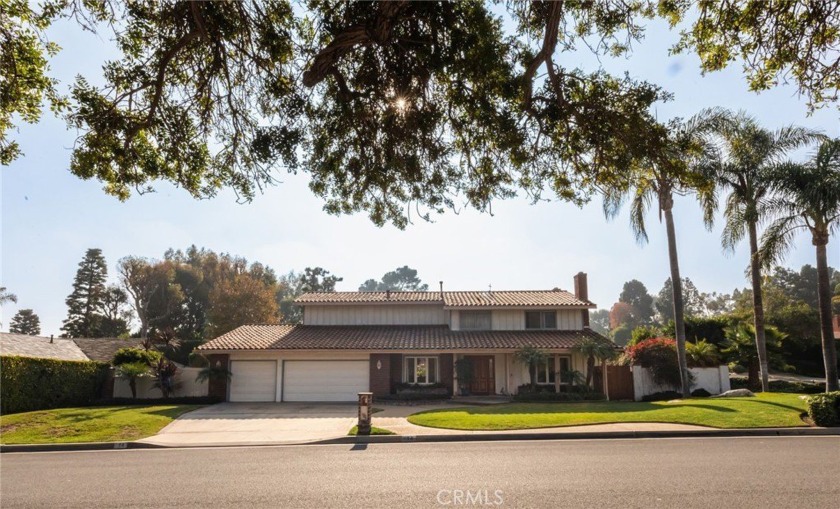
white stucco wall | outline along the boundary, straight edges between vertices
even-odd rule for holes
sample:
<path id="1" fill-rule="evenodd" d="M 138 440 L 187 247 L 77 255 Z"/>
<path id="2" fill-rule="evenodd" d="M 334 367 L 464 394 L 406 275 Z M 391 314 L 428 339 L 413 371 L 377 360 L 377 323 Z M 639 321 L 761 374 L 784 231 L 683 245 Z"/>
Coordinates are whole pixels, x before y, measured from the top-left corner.
<path id="1" fill-rule="evenodd" d="M 170 397 L 204 397 L 208 395 L 208 382 L 198 383 L 195 380 L 201 368 L 195 368 L 185 367 L 179 368 L 175 375 L 176 383 L 175 391 Z M 154 381 L 152 377 L 145 377 L 137 379 L 137 399 L 152 399 L 163 398 L 160 389 L 153 387 Z M 132 398 L 132 395 L 128 380 L 117 376 L 114 381 L 114 392 L 113 397 L 118 398 Z"/>
<path id="2" fill-rule="evenodd" d="M 694 375 L 695 380 L 691 391 L 702 388 L 713 394 L 719 394 L 730 389 L 728 366 L 722 365 L 718 367 L 708 368 L 689 368 L 690 372 Z M 674 390 L 679 390 L 672 387 L 662 386 L 655 383 L 648 369 L 632 365 L 635 401 L 639 401 L 645 396 L 659 392 Z"/>

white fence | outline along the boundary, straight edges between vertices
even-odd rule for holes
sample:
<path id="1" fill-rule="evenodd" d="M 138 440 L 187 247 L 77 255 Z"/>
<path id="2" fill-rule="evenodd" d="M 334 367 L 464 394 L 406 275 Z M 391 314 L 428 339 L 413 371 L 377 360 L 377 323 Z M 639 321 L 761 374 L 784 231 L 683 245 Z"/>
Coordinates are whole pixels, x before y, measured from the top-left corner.
<path id="1" fill-rule="evenodd" d="M 194 380 L 202 368 L 183 367 L 178 369 L 175 375 L 175 389 L 170 397 L 203 397 L 208 396 L 208 385 L 206 381 L 202 383 L 198 383 Z M 160 389 L 153 387 L 154 381 L 152 377 L 144 377 L 136 379 L 137 399 L 152 399 L 163 398 Z M 121 377 L 115 377 L 113 396 L 115 398 L 133 398 L 128 380 Z"/>
<path id="2" fill-rule="evenodd" d="M 718 367 L 706 368 L 690 368 L 689 370 L 694 376 L 695 380 L 691 391 L 702 388 L 712 394 L 718 394 L 730 390 L 729 373 L 727 365 L 722 365 Z M 676 389 L 673 387 L 659 385 L 654 382 L 649 370 L 640 366 L 634 365 L 632 368 L 635 400 L 639 401 L 645 396 L 659 392 L 674 390 Z"/>

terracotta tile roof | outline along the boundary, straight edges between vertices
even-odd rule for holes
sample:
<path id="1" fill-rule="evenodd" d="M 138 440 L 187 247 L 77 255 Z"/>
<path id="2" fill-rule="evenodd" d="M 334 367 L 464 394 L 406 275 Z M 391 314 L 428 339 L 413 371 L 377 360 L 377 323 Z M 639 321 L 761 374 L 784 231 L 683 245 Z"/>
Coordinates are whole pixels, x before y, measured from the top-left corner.
<path id="1" fill-rule="evenodd" d="M 403 292 L 393 291 L 389 293 L 383 292 L 320 292 L 306 293 L 298 297 L 295 302 L 299 304 L 370 303 L 384 303 L 388 302 L 401 303 L 442 303 L 440 292 Z"/>
<path id="2" fill-rule="evenodd" d="M 541 291 L 451 291 L 443 292 L 443 297 L 439 291 L 419 292 L 329 292 L 307 293 L 297 298 L 295 302 L 299 304 L 342 304 L 393 303 L 437 303 L 450 308 L 473 307 L 595 307 L 592 302 L 579 299 L 571 293 L 561 290 L 545 290 Z"/>
<path id="3" fill-rule="evenodd" d="M 197 350 L 453 350 L 476 349 L 515 349 L 528 345 L 546 349 L 561 349 L 572 348 L 582 339 L 588 337 L 606 341 L 607 339 L 591 330 L 487 331 L 452 331 L 446 326 L 335 326 L 245 325 L 199 346 Z"/>
<path id="4" fill-rule="evenodd" d="M 89 360 L 83 351 L 71 340 L 57 338 L 50 342 L 51 338 L 8 333 L 0 333 L 0 354 L 4 355 L 54 359 L 63 360 L 85 361 Z"/>
<path id="5" fill-rule="evenodd" d="M 468 291 L 460 292 L 445 292 L 445 306 L 454 308 L 463 307 L 487 307 L 502 306 L 506 307 L 515 306 L 532 307 L 581 306 L 595 306 L 590 302 L 579 299 L 571 293 L 561 290 L 548 290 L 544 291 L 498 291 L 486 292 Z"/>

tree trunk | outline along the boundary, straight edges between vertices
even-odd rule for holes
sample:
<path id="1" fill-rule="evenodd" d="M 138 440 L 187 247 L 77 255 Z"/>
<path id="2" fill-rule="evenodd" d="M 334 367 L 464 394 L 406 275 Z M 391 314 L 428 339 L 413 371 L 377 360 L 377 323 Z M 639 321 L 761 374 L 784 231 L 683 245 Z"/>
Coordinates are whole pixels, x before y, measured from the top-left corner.
<path id="1" fill-rule="evenodd" d="M 757 352 L 761 379 L 761 390 L 764 392 L 770 392 L 769 377 L 764 318 L 763 300 L 761 280 L 761 270 L 758 255 L 758 248 L 757 231 L 755 222 L 750 222 L 748 226 L 751 259 L 750 266 L 753 300 L 754 316 L 755 338 Z"/>
<path id="2" fill-rule="evenodd" d="M 592 381 L 595 363 L 594 356 L 590 355 L 587 359 L 587 366 L 586 383 L 587 387 L 592 387 Z"/>
<path id="3" fill-rule="evenodd" d="M 531 386 L 531 392 L 534 393 L 536 392 L 537 380 L 537 362 L 531 362 L 529 367 L 529 371 Z"/>
<path id="4" fill-rule="evenodd" d="M 136 378 L 130 378 L 129 380 L 129 384 L 131 391 L 133 400 L 134 399 L 136 399 Z"/>
<path id="5" fill-rule="evenodd" d="M 820 317 L 823 353 L 826 379 L 826 392 L 839 391 L 838 382 L 837 355 L 832 323 L 831 293 L 826 250 L 828 234 L 815 241 L 817 256 L 819 313 Z"/>
<path id="6" fill-rule="evenodd" d="M 675 230 L 671 206 L 663 207 L 665 218 L 669 252 L 669 258 L 673 295 L 673 302 L 678 362 L 680 371 L 681 391 L 684 398 L 689 398 L 691 391 L 689 375 L 687 364 L 683 293 L 678 260 Z M 671 205 L 673 200 L 669 200 Z"/>
<path id="7" fill-rule="evenodd" d="M 760 388 L 759 375 L 760 368 L 758 360 L 756 356 L 755 358 L 750 358 L 748 365 L 748 389 L 755 391 Z"/>

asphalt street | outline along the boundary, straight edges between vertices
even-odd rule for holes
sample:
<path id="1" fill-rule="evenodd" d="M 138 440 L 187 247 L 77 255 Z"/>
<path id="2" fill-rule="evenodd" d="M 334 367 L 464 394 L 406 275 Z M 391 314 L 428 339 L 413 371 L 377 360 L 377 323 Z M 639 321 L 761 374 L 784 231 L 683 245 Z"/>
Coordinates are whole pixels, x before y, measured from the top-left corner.
<path id="1" fill-rule="evenodd" d="M 724 438 L 534 441 L 261 447 L 34 453 L 5 453 L 0 458 L 0 505 L 4 509 L 20 507 L 318 507 L 622 507 L 684 507 L 840 508 L 840 437 L 776 437 L 772 438 Z"/>

